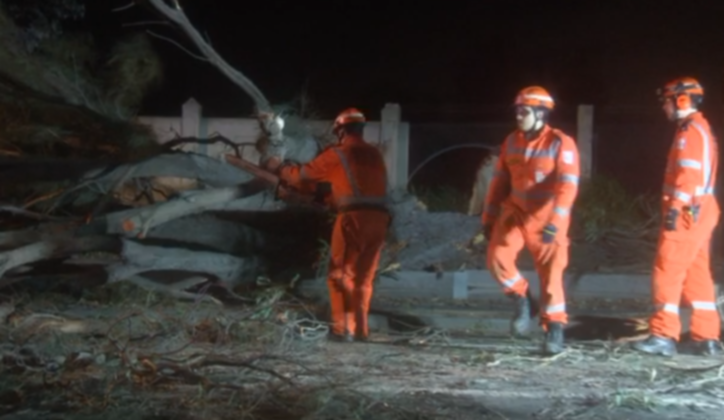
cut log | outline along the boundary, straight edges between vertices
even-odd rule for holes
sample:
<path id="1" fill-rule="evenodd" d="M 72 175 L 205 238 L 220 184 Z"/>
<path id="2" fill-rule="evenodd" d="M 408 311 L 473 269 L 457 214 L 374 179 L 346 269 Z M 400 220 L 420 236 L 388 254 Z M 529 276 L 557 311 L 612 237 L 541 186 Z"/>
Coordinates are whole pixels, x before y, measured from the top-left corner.
<path id="1" fill-rule="evenodd" d="M 192 251 L 184 249 L 149 246 L 142 245 L 130 240 L 122 240 L 122 250 L 120 254 L 123 261 L 111 264 L 105 268 L 108 275 L 108 282 L 117 282 L 148 271 L 170 270 L 212 275 L 222 282 L 231 286 L 256 281 L 257 276 L 262 272 L 264 267 L 261 258 L 255 257 L 241 258 L 226 254 L 201 251 Z"/>
<path id="2" fill-rule="evenodd" d="M 148 177 L 164 177 L 162 176 L 196 179 L 209 186 L 218 187 L 234 185 L 252 180 L 252 176 L 233 166 L 214 158 L 193 153 L 181 152 L 173 152 L 150 157 L 140 161 L 123 164 L 106 161 L 93 161 L 69 159 L 22 157 L 18 158 L 9 158 L 5 157 L 0 160 L 2 167 L 0 171 L 4 182 L 29 182 L 50 181 L 54 182 L 79 180 L 85 186 L 92 184 L 101 189 L 107 189 L 125 175 L 130 168 L 134 168 L 131 178 Z"/>
<path id="3" fill-rule="evenodd" d="M 90 171 L 84 175 L 81 181 L 90 182 L 107 187 L 113 184 L 124 176 L 132 168 L 132 174 L 128 179 L 142 177 L 173 177 L 197 179 L 203 184 L 213 187 L 227 187 L 250 181 L 253 177 L 249 174 L 220 160 L 203 155 L 185 152 L 160 154 L 142 161 L 130 163 L 114 167 Z"/>
<path id="4" fill-rule="evenodd" d="M 71 223 L 43 223 L 27 229 L 0 232 L 0 249 L 6 249 L 38 242 L 49 238 L 65 236 L 71 236 L 76 228 L 76 225 Z"/>
<path id="5" fill-rule="evenodd" d="M 232 209 L 237 206 L 247 210 L 252 210 L 263 207 L 267 202 L 273 202 L 273 198 L 268 193 L 260 192 L 258 186 L 251 183 L 239 185 L 239 186 L 187 192 L 180 197 L 169 201 L 149 206 L 116 212 L 107 215 L 85 229 L 97 230 L 101 223 L 105 234 L 119 234 L 142 238 L 146 237 L 151 228 L 180 218 L 210 210 Z"/>
<path id="6" fill-rule="evenodd" d="M 284 246 L 293 244 L 295 238 L 287 235 L 264 232 L 242 223 L 224 219 L 211 214 L 197 214 L 170 221 L 151 228 L 144 239 L 143 244 L 182 247 L 195 250 L 221 252 L 241 256 L 277 251 Z M 47 240 L 88 236 L 100 236 L 106 233 L 105 224 L 81 226 L 78 230 L 74 224 L 64 224 L 46 223 L 33 228 L 14 231 L 0 232 L 0 250 L 7 250 Z M 230 217 L 234 217 L 235 212 L 224 213 Z"/>
<path id="7" fill-rule="evenodd" d="M 165 245 L 169 243 L 199 249 L 226 253 L 238 256 L 250 255 L 274 249 L 280 244 L 286 243 L 285 238 L 267 233 L 243 224 L 221 219 L 213 215 L 207 214 L 200 214 L 186 217 L 156 226 L 148 231 L 144 244 L 161 244 Z"/>
<path id="8" fill-rule="evenodd" d="M 86 237 L 50 239 L 18 248 L 13 250 L 0 253 L 0 277 L 18 267 L 44 260 L 67 257 L 81 253 L 99 251 L 118 253 L 121 261 L 114 261 L 104 267 L 108 282 L 121 281 L 146 272 L 170 270 L 213 277 L 228 285 L 233 286 L 241 283 L 255 281 L 257 277 L 264 269 L 264 261 L 258 257 L 241 258 L 226 254 L 211 252 L 143 245 L 130 240 L 116 238 L 109 236 L 90 236 Z M 13 280 L 9 278 L 0 283 L 9 283 Z"/>
<path id="9" fill-rule="evenodd" d="M 118 239 L 107 236 L 89 236 L 80 238 L 71 238 L 63 237 L 56 239 L 50 239 L 27 245 L 8 251 L 0 253 L 0 278 L 2 278 L 7 272 L 30 263 L 51 259 L 69 256 L 78 253 L 94 251 L 119 252 L 121 248 L 121 244 Z"/>

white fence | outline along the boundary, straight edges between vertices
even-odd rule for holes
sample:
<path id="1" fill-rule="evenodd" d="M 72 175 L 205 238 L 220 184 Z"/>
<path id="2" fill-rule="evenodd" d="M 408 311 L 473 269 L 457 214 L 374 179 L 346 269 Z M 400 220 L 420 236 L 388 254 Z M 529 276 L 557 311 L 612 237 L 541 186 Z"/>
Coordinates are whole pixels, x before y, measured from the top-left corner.
<path id="1" fill-rule="evenodd" d="M 223 118 L 203 117 L 202 106 L 192 98 L 182 105 L 181 115 L 177 117 L 142 116 L 138 118 L 139 122 L 151 126 L 161 144 L 179 137 L 188 137 L 207 138 L 217 134 L 224 136 L 233 142 L 241 145 L 254 143 L 259 135 L 259 128 L 257 120 L 250 118 Z M 380 113 L 380 119 L 367 124 L 364 135 L 367 141 L 377 145 L 383 152 L 387 164 L 390 187 L 395 189 L 406 188 L 408 170 L 409 124 L 401 121 L 401 112 L 398 104 L 386 104 Z M 220 159 L 224 154 L 232 152 L 231 146 L 221 143 L 214 144 L 188 144 L 183 149 Z M 323 132 L 330 127 L 332 121 L 309 121 L 309 128 Z M 259 154 L 253 147 L 243 147 L 244 157 L 253 162 L 259 161 Z"/>
<path id="2" fill-rule="evenodd" d="M 182 105 L 181 116 L 174 117 L 140 116 L 139 121 L 152 127 L 160 142 L 165 142 L 178 137 L 190 137 L 207 138 L 217 133 L 238 144 L 252 144 L 259 134 L 258 122 L 251 118 L 223 118 L 203 117 L 202 106 L 192 98 Z M 399 104 L 386 104 L 381 110 L 379 120 L 369 122 L 365 130 L 365 139 L 369 142 L 378 145 L 383 152 L 387 163 L 390 188 L 406 190 L 409 170 L 408 160 L 409 156 L 410 124 L 401 120 L 401 110 Z M 578 110 L 576 139 L 581 156 L 581 165 L 582 179 L 590 176 L 592 160 L 593 116 L 593 105 L 579 105 Z M 199 144 L 189 144 L 184 149 L 218 158 L 232 151 L 228 145 L 218 143 L 213 145 Z M 322 132 L 330 127 L 332 121 L 309 121 L 310 128 Z M 253 147 L 244 147 L 244 157 L 253 162 L 258 161 L 259 155 Z"/>

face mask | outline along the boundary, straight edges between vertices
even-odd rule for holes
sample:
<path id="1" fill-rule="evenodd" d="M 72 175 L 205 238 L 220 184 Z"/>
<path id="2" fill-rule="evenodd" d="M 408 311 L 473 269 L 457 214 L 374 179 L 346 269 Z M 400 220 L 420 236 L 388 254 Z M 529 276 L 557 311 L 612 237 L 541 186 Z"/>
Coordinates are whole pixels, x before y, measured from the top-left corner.
<path id="1" fill-rule="evenodd" d="M 534 131 L 539 129 L 543 126 L 544 122 L 541 117 L 542 117 L 542 113 L 533 109 L 532 107 L 528 106 L 520 106 L 516 108 L 516 119 L 517 125 L 520 130 L 524 132 Z"/>
<path id="2" fill-rule="evenodd" d="M 667 117 L 670 121 L 674 121 L 685 118 L 696 111 L 696 110 L 692 108 L 680 109 L 676 109 L 673 99 L 667 98 L 663 103 L 662 107 Z"/>

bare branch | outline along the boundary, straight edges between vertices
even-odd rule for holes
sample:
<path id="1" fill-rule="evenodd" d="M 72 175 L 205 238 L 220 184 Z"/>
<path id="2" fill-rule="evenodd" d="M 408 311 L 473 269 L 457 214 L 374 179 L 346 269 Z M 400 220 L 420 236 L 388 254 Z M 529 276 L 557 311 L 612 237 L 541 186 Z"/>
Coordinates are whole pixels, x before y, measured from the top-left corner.
<path id="1" fill-rule="evenodd" d="M 170 26 L 170 23 L 165 21 L 138 21 L 140 22 L 136 22 L 126 23 L 121 26 L 126 27 L 143 26 L 146 25 L 153 25 Z"/>
<path id="2" fill-rule="evenodd" d="M 196 30 L 182 10 L 178 2 L 175 1 L 175 8 L 169 7 L 164 0 L 149 0 L 156 10 L 173 22 L 180 26 L 191 39 L 197 47 L 208 59 L 212 63 L 236 84 L 252 97 L 259 111 L 266 112 L 272 112 L 271 106 L 268 100 L 253 82 L 240 72 L 231 66 L 206 42 L 201 34 Z"/>
<path id="3" fill-rule="evenodd" d="M 133 1 L 130 2 L 130 3 L 124 6 L 121 6 L 111 10 L 113 11 L 111 12 L 118 12 L 126 10 L 131 8 L 135 6 L 135 2 Z"/>
<path id="4" fill-rule="evenodd" d="M 169 141 L 165 142 L 162 146 L 165 150 L 169 151 L 178 146 L 191 143 L 206 145 L 210 144 L 221 143 L 225 144 L 233 149 L 237 157 L 242 157 L 241 151 L 244 146 L 254 146 L 255 143 L 246 142 L 236 143 L 224 136 L 217 133 L 208 138 L 184 137 L 179 137 Z"/>
<path id="5" fill-rule="evenodd" d="M 157 38 L 161 39 L 174 45 L 192 57 L 201 61 L 210 62 L 210 60 L 205 57 L 195 54 L 186 48 L 176 41 L 172 39 L 158 34 L 149 30 L 146 30 L 146 33 Z"/>
<path id="6" fill-rule="evenodd" d="M 8 204 L 4 204 L 0 203 L 0 213 L 6 212 L 22 216 L 41 221 L 46 220 L 66 220 L 58 217 L 49 216 L 34 212 Z"/>

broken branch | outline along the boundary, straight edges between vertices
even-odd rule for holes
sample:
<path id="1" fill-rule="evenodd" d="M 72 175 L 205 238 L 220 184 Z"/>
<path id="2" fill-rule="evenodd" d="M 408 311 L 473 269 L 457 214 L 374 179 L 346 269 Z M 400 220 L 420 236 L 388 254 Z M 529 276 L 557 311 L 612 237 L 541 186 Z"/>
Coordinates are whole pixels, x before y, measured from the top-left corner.
<path id="1" fill-rule="evenodd" d="M 251 96 L 260 111 L 268 112 L 272 112 L 271 105 L 264 95 L 256 86 L 253 82 L 240 72 L 232 67 L 206 42 L 201 34 L 196 30 L 187 17 L 178 3 L 175 4 L 175 8 L 168 6 L 164 0 L 149 0 L 156 10 L 170 20 L 178 25 L 189 37 L 203 54 L 207 57 L 209 62 L 216 66 L 220 71 Z"/>

